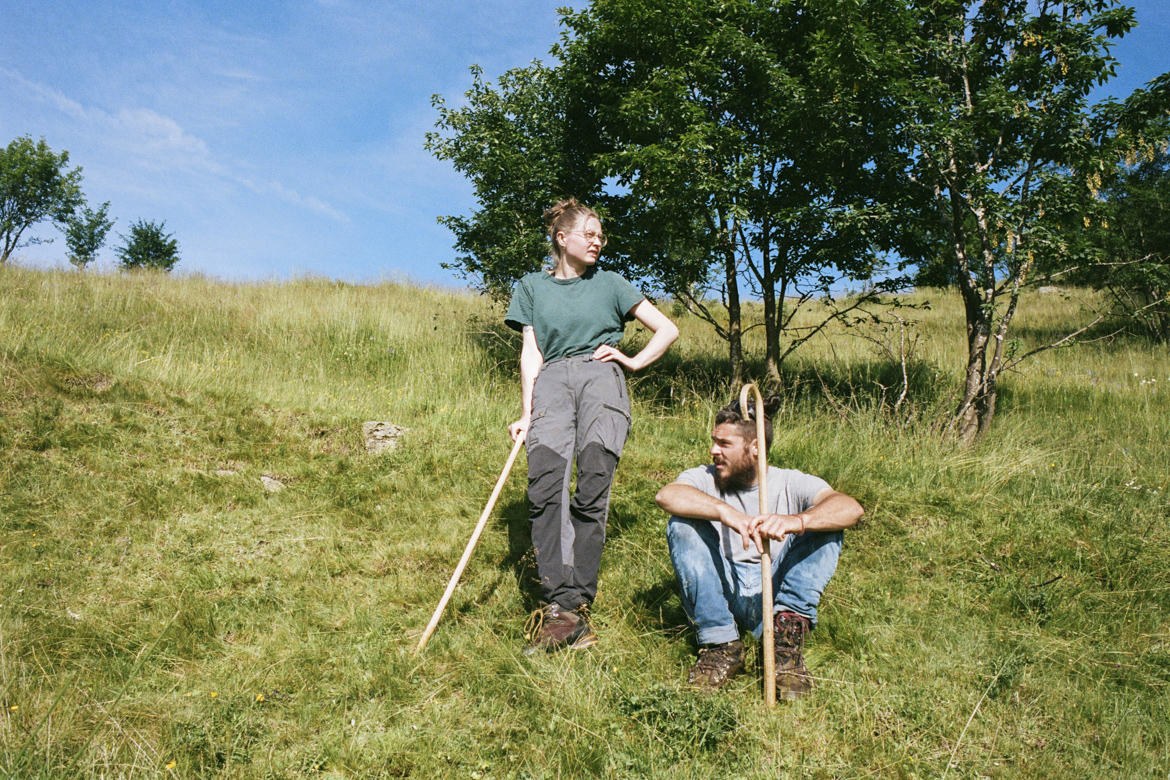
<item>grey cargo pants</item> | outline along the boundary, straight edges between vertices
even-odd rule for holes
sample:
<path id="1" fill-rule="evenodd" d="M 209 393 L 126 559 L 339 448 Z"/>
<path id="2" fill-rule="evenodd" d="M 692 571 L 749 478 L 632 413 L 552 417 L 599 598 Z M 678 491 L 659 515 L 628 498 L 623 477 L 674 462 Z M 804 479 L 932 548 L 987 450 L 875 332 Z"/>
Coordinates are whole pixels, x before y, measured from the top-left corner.
<path id="1" fill-rule="evenodd" d="M 617 363 L 596 361 L 587 355 L 561 359 L 543 365 L 536 379 L 533 395 L 533 412 L 527 438 L 528 471 L 531 529 L 543 600 L 571 610 L 592 602 L 596 594 L 601 552 L 604 542 L 611 484 L 630 426 L 630 410 L 623 369 Z M 576 489 L 570 501 L 570 482 L 574 458 L 577 466 Z"/>

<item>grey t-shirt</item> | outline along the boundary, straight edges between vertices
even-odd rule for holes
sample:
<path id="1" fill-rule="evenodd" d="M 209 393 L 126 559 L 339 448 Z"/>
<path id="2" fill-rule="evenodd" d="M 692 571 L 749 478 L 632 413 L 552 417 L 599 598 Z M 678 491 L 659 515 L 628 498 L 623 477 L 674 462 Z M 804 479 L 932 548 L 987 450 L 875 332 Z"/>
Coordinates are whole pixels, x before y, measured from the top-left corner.
<path id="1" fill-rule="evenodd" d="M 767 479 L 770 513 L 796 515 L 814 506 L 816 495 L 831 486 L 823 479 L 795 470 L 769 467 Z M 708 465 L 690 469 L 681 473 L 676 481 L 692 486 L 746 514 L 753 517 L 759 514 L 759 495 L 758 484 L 743 491 L 724 493 L 715 486 L 715 466 Z M 721 552 L 730 559 L 745 563 L 759 563 L 760 555 L 753 541 L 745 551 L 741 535 L 717 521 L 711 522 L 719 533 Z M 784 553 L 793 538 L 790 534 L 783 542 L 770 541 L 770 551 L 774 561 Z"/>
<path id="2" fill-rule="evenodd" d="M 537 345 L 545 362 L 590 353 L 602 344 L 616 346 L 623 339 L 625 322 L 630 318 L 629 312 L 645 297 L 619 274 L 592 267 L 583 276 L 562 280 L 542 271 L 528 274 L 517 283 L 505 319 L 507 325 L 519 331 L 528 324 L 534 327 Z"/>

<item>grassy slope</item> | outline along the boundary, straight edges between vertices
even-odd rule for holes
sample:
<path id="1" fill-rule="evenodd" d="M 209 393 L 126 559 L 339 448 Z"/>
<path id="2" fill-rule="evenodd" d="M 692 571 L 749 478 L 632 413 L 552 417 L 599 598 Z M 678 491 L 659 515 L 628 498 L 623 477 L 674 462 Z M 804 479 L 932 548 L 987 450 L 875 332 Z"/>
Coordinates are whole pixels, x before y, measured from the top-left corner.
<path id="1" fill-rule="evenodd" d="M 705 458 L 707 426 L 718 403 L 719 345 L 697 322 L 683 321 L 684 340 L 655 370 L 632 381 L 636 426 L 617 478 L 596 616 L 604 632 L 598 651 L 529 660 L 519 657 L 524 613 L 535 604 L 520 461 L 448 612 L 422 658 L 412 652 L 509 451 L 504 426 L 516 413 L 515 341 L 498 326 L 499 313 L 476 298 L 392 285 L 364 288 L 319 281 L 237 287 L 195 278 L 107 277 L 0 269 L 0 770 L 14 777 L 589 777 L 938 777 L 1165 776 L 1170 770 L 1170 515 L 1167 510 L 1169 361 L 1166 349 L 1125 341 L 1043 354 L 1007 380 L 995 431 L 974 453 L 943 444 L 924 421 L 895 424 L 874 405 L 875 381 L 891 385 L 891 369 L 864 340 L 836 332 L 792 363 L 773 462 L 821 474 L 866 504 L 868 517 L 852 532 L 807 654 L 821 685 L 815 697 L 765 713 L 750 675 L 716 698 L 699 698 L 679 689 L 694 649 L 676 596 L 653 492 L 679 471 Z M 958 302 L 943 298 L 917 320 L 921 340 L 906 412 L 927 419 L 956 381 L 962 346 Z M 1078 315 L 1075 301 L 1031 300 L 1020 322 L 1025 345 Z M 403 450 L 379 457 L 363 454 L 359 425 L 374 418 L 412 428 Z M 261 475 L 278 477 L 288 489 L 265 494 Z"/>

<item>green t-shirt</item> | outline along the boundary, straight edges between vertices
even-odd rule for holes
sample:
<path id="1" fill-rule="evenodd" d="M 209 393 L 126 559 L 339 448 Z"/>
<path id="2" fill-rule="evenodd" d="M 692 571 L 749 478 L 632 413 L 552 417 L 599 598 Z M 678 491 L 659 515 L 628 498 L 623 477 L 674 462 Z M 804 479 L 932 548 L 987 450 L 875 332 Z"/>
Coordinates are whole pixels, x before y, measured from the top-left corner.
<path id="1" fill-rule="evenodd" d="M 630 311 L 645 298 L 637 289 L 617 273 L 589 267 L 583 276 L 561 281 L 543 270 L 528 274 L 517 283 L 505 319 L 507 325 L 517 330 L 529 325 L 533 326 L 537 344 L 545 362 L 567 357 L 590 353 L 603 343 L 616 346 L 624 336 L 624 323 L 630 319 Z"/>

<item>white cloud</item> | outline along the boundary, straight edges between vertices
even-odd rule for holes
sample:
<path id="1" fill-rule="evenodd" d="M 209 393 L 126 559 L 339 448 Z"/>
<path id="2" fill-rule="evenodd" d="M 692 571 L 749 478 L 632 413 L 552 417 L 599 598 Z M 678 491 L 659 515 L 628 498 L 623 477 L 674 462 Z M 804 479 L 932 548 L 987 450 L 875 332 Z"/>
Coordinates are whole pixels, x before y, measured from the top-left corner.
<path id="1" fill-rule="evenodd" d="M 305 196 L 274 181 L 258 183 L 246 178 L 239 178 L 238 182 L 260 195 L 268 194 L 275 195 L 281 199 L 323 215 L 340 222 L 347 223 L 351 221 L 348 215 L 317 198 L 312 196 Z"/>
<path id="2" fill-rule="evenodd" d="M 187 132 L 177 121 L 148 108 L 127 108 L 111 113 L 99 108 L 87 107 L 52 88 L 26 79 L 16 72 L 0 67 L 0 75 L 15 82 L 34 98 L 59 112 L 75 123 L 75 129 L 87 135 L 98 145 L 114 153 L 123 161 L 122 172 L 129 177 L 131 168 L 135 167 L 153 171 L 181 171 L 206 175 L 245 187 L 258 195 L 275 198 L 340 222 L 349 222 L 349 216 L 317 197 L 302 194 L 276 181 L 256 182 L 251 178 L 233 173 L 232 169 L 236 166 L 219 161 L 202 138 Z M 149 189 L 144 183 L 127 182 L 128 188 Z"/>
<path id="3" fill-rule="evenodd" d="M 108 131 L 118 133 L 123 145 L 138 149 L 160 160 L 181 160 L 191 167 L 200 167 L 217 174 L 222 169 L 214 161 L 206 143 L 201 139 L 185 132 L 173 119 L 161 115 L 150 109 L 122 109 L 115 116 L 98 112 L 97 123 L 105 126 Z"/>
<path id="4" fill-rule="evenodd" d="M 238 81 L 255 82 L 271 82 L 270 78 L 240 67 L 219 69 L 216 74 L 225 78 Z"/>

